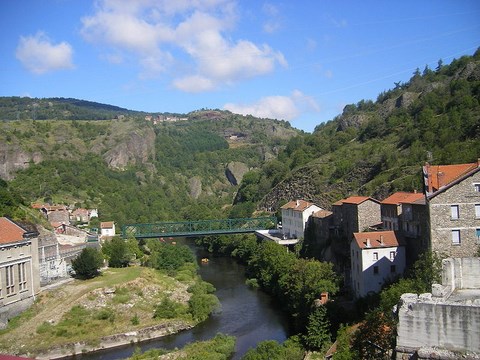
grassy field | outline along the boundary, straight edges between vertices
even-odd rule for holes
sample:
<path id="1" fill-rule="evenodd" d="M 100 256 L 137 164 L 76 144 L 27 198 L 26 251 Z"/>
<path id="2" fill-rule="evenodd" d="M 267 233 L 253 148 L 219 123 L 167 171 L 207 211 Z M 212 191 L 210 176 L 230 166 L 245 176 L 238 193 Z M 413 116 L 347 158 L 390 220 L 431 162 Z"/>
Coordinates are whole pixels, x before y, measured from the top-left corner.
<path id="1" fill-rule="evenodd" d="M 191 295 L 187 290 L 197 279 L 194 269 L 181 271 L 181 282 L 154 269 L 139 267 L 131 267 L 120 269 L 107 269 L 99 277 L 85 281 L 77 280 L 52 290 L 43 291 L 30 309 L 10 322 L 8 328 L 0 332 L 0 353 L 21 354 L 32 356 L 56 347 L 64 346 L 76 342 L 84 342 L 95 346 L 103 336 L 122 333 L 173 321 L 183 321 L 187 324 L 193 324 L 192 316 L 188 311 L 188 301 Z M 157 305 L 167 302 L 175 305 L 175 311 L 169 315 L 155 316 Z"/>

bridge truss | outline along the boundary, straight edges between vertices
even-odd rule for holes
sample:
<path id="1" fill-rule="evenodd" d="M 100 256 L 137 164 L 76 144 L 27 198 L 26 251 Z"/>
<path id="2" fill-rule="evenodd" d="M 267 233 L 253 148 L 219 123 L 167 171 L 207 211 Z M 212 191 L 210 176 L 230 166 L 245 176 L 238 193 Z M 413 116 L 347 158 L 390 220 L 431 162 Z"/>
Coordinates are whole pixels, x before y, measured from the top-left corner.
<path id="1" fill-rule="evenodd" d="M 122 227 L 122 234 L 123 238 L 135 237 L 136 239 L 143 238 L 188 237 L 221 234 L 248 233 L 254 232 L 258 230 L 273 229 L 277 227 L 277 221 L 276 217 L 260 217 L 258 218 L 217 219 L 213 220 L 187 221 L 177 222 L 167 222 L 144 224 L 127 224 Z"/>

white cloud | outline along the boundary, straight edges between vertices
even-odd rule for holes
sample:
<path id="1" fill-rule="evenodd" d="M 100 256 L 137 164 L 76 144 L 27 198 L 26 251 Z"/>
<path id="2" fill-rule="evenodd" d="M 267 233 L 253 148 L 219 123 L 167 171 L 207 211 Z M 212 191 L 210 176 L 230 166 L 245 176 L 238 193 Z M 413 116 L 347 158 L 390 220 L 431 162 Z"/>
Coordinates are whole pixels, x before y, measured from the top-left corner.
<path id="1" fill-rule="evenodd" d="M 224 109 L 231 111 L 231 112 L 246 115 L 251 115 L 262 118 L 269 118 L 287 120 L 293 120 L 305 112 L 319 112 L 319 106 L 313 98 L 305 95 L 300 90 L 294 90 L 290 96 L 270 96 L 259 99 L 256 103 L 250 104 L 240 104 L 228 103 L 224 105 Z"/>
<path id="2" fill-rule="evenodd" d="M 106 45 L 116 52 L 127 52 L 135 56 L 141 69 L 141 77 L 146 78 L 168 73 L 175 65 L 183 64 L 182 76 L 178 76 L 174 72 L 173 86 L 183 91 L 207 91 L 242 80 L 274 71 L 277 65 L 286 66 L 284 55 L 265 44 L 257 44 L 245 39 L 232 40 L 231 34 L 237 22 L 236 2 L 232 0 L 140 0 L 136 1 L 118 0 L 98 0 L 95 14 L 83 18 L 81 33 L 87 41 Z"/>
<path id="3" fill-rule="evenodd" d="M 65 69 L 70 69 L 75 68 L 72 61 L 73 51 L 71 45 L 66 42 L 62 42 L 54 45 L 44 32 L 39 32 L 33 36 L 21 37 L 16 50 L 16 58 L 30 71 L 36 74 L 42 74 L 47 72 Z"/>
<path id="4" fill-rule="evenodd" d="M 263 13 L 264 13 L 269 17 L 263 26 L 263 30 L 267 33 L 273 33 L 277 31 L 281 28 L 280 13 L 278 7 L 270 3 L 265 3 L 262 8 Z"/>

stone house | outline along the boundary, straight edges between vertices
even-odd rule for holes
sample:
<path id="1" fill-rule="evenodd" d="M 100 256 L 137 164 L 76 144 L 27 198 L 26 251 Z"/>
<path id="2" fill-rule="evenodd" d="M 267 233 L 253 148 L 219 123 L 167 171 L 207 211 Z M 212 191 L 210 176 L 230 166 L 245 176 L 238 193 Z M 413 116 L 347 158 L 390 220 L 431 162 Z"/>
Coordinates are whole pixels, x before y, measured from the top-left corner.
<path id="1" fill-rule="evenodd" d="M 428 216 L 425 195 L 421 193 L 397 192 L 384 199 L 381 203 L 381 217 L 383 229 L 388 230 L 397 231 L 405 241 L 407 261 L 407 265 L 413 264 L 418 258 L 420 254 L 428 250 L 429 238 Z"/>
<path id="2" fill-rule="evenodd" d="M 326 247 L 329 239 L 330 233 L 330 229 L 332 225 L 333 217 L 333 213 L 330 211 L 322 209 L 312 214 L 310 219 L 311 223 L 314 228 L 314 231 L 316 243 L 320 248 Z"/>
<path id="3" fill-rule="evenodd" d="M 370 197 L 362 196 L 353 196 L 334 203 L 332 207 L 333 213 L 333 229 L 334 235 L 345 237 L 349 240 L 353 238 L 353 233 L 366 231 L 375 226 L 381 223 L 380 208 L 380 202 L 377 200 Z"/>
<path id="4" fill-rule="evenodd" d="M 13 221 L 5 217 L 1 217 L 0 220 L 0 322 L 0 328 L 5 328 L 9 319 L 17 315 L 32 305 L 40 289 L 39 267 L 37 233 L 28 231 Z"/>
<path id="5" fill-rule="evenodd" d="M 281 207 L 282 219 L 282 227 L 284 235 L 290 238 L 303 238 L 306 224 L 310 216 L 321 209 L 321 208 L 314 204 L 303 200 L 295 200 L 289 202 Z"/>
<path id="6" fill-rule="evenodd" d="M 430 243 L 432 251 L 442 257 L 453 257 L 458 258 L 475 256 L 479 250 L 480 242 L 480 161 L 475 163 L 452 165 L 432 165 L 426 164 L 423 169 L 430 227 Z"/>
<path id="7" fill-rule="evenodd" d="M 71 220 L 75 221 L 76 222 L 80 222 L 87 223 L 89 220 L 90 219 L 89 214 L 89 210 L 82 208 L 76 208 L 71 214 Z"/>
<path id="8" fill-rule="evenodd" d="M 380 291 L 383 285 L 387 282 L 395 279 L 402 275 L 405 269 L 406 260 L 405 249 L 403 242 L 399 235 L 393 231 L 378 231 L 370 232 L 354 233 L 350 246 L 351 256 L 351 283 L 353 292 L 356 298 L 367 296 L 370 293 L 376 293 Z"/>

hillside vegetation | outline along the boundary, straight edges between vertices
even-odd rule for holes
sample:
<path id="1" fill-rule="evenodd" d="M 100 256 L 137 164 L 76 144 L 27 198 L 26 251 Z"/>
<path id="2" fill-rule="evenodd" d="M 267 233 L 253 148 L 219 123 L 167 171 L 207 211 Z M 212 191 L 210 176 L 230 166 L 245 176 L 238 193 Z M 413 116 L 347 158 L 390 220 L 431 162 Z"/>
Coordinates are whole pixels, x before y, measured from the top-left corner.
<path id="1" fill-rule="evenodd" d="M 433 164 L 447 164 L 475 162 L 480 154 L 480 50 L 472 56 L 465 56 L 445 66 L 440 63 L 434 71 L 426 67 L 421 73 L 418 69 L 407 83 L 396 83 L 394 89 L 381 93 L 375 102 L 366 99 L 345 107 L 343 113 L 331 121 L 318 125 L 313 133 L 292 138 L 286 148 L 278 154 L 278 158 L 264 165 L 261 170 L 252 172 L 246 175 L 236 198 L 237 203 L 256 203 L 259 209 L 275 209 L 290 199 L 301 198 L 315 202 L 327 209 L 337 200 L 355 194 L 373 196 L 381 200 L 393 192 L 402 190 L 410 191 L 423 189 L 421 167 L 427 161 Z"/>
<path id="2" fill-rule="evenodd" d="M 0 209 L 3 214 L 23 219 L 27 215 L 19 209 L 18 204 L 29 205 L 32 201 L 60 203 L 85 207 L 98 207 L 101 220 L 114 220 L 120 225 L 127 223 L 191 219 L 203 219 L 228 216 L 231 203 L 244 172 L 258 167 L 275 156 L 291 137 L 300 133 L 286 122 L 238 115 L 219 110 L 200 110 L 187 115 L 189 120 L 154 124 L 143 117 L 128 116 L 118 119 L 95 121 L 71 120 L 25 120 L 0 122 L 0 176 L 6 180 L 0 183 Z"/>
<path id="3" fill-rule="evenodd" d="M 0 183 L 0 200 L 2 213 L 20 216 L 14 204 L 47 201 L 99 208 L 101 219 L 114 220 L 121 223 L 251 216 L 256 210 L 274 211 L 286 201 L 297 198 L 313 201 L 327 209 L 338 199 L 354 194 L 373 196 L 381 200 L 394 191 L 422 191 L 421 166 L 427 161 L 434 164 L 449 164 L 476 161 L 480 153 L 480 50 L 472 56 L 465 56 L 445 66 L 439 61 L 437 69 L 417 70 L 407 83 L 396 83 L 394 88 L 379 94 L 376 101 L 363 100 L 345 107 L 342 114 L 330 121 L 319 125 L 311 135 L 292 128 L 288 122 L 237 115 L 224 111 L 203 109 L 187 114 L 187 121 L 153 123 L 145 120 L 144 113 L 135 112 L 116 119 L 93 121 L 55 119 L 41 120 L 28 119 L 0 122 L 0 177 L 9 181 Z M 12 114 L 27 102 L 43 104 L 45 110 L 70 103 L 72 116 L 81 116 L 75 109 L 82 104 L 82 109 L 98 110 L 98 119 L 105 110 L 117 114 L 125 109 L 69 99 L 56 102 L 52 99 L 1 98 L 1 114 Z"/>

